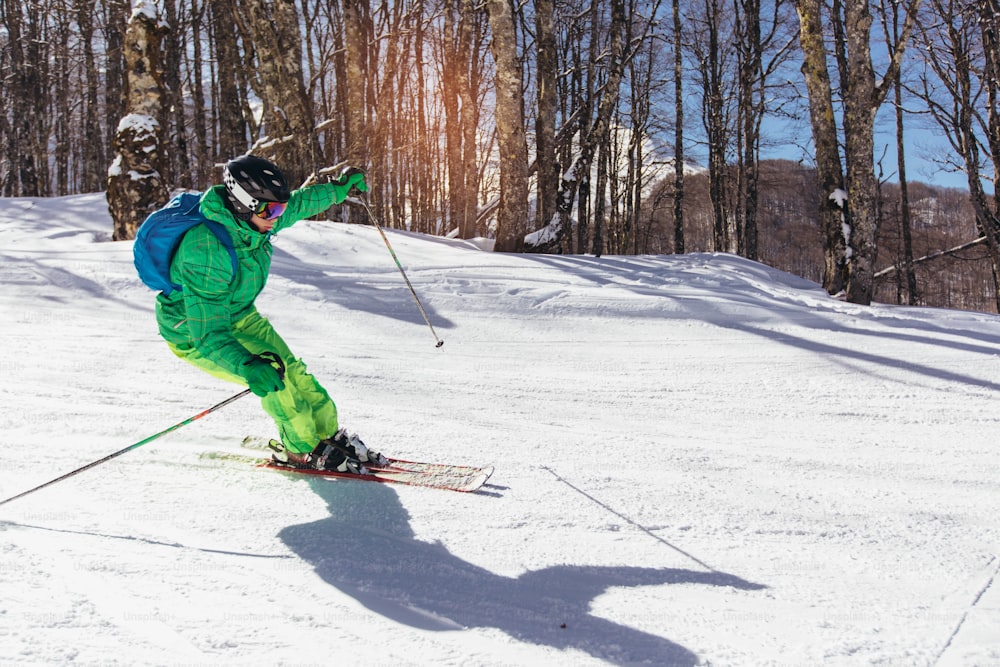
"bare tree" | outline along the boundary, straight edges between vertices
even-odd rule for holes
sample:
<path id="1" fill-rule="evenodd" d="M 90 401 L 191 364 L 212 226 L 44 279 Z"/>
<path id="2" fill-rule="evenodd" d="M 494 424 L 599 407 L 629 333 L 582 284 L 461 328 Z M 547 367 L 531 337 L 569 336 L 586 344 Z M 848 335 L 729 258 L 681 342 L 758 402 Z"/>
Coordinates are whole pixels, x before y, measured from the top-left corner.
<path id="1" fill-rule="evenodd" d="M 572 163 L 563 171 L 555 216 L 548 225 L 525 238 L 526 250 L 537 252 L 560 252 L 571 229 L 571 213 L 578 189 L 588 182 L 593 161 L 601 140 L 606 134 L 614 111 L 617 105 L 626 61 L 630 53 L 626 35 L 626 14 L 624 0 L 610 0 L 611 18 L 608 30 L 607 65 L 607 76 L 600 90 L 596 105 L 596 114 L 591 124 L 581 120 L 587 116 L 585 112 L 580 118 L 580 143 L 577 155 Z M 596 9 L 596 2 L 591 8 Z M 584 200 L 581 196 L 581 206 Z"/>
<path id="2" fill-rule="evenodd" d="M 757 213 L 759 194 L 759 162 L 762 139 L 761 128 L 765 115 L 770 111 L 776 97 L 771 80 L 788 59 L 795 39 L 786 19 L 786 8 L 789 3 L 779 0 L 765 4 L 758 0 L 735 0 L 737 67 L 739 74 L 737 86 L 736 161 L 736 205 L 735 209 L 738 253 L 750 259 L 758 260 L 758 234 Z"/>
<path id="3" fill-rule="evenodd" d="M 441 83 L 446 129 L 448 184 L 447 207 L 450 225 L 459 228 L 459 237 L 468 238 L 476 234 L 477 198 L 479 181 L 477 165 L 477 135 L 479 127 L 479 115 L 478 94 L 482 77 L 481 66 L 475 49 L 481 43 L 484 30 L 482 12 L 473 0 L 446 0 L 444 8 L 443 33 L 440 47 L 444 75 Z"/>
<path id="4" fill-rule="evenodd" d="M 675 103 L 674 136 L 673 220 L 674 230 L 674 252 L 680 254 L 685 253 L 684 215 L 683 211 L 684 191 L 684 121 L 683 64 L 683 35 L 680 6 L 680 0 L 673 0 L 672 8 L 674 61 L 673 66 Z"/>
<path id="5" fill-rule="evenodd" d="M 893 81 L 893 101 L 895 114 L 897 163 L 898 167 L 900 228 L 903 247 L 902 271 L 897 272 L 897 280 L 905 277 L 907 302 L 912 305 L 919 303 L 919 297 L 914 259 L 911 222 L 912 218 L 909 197 L 909 187 L 906 166 L 905 132 L 903 99 L 902 68 L 899 68 Z M 885 0 L 881 0 L 881 21 L 885 38 L 890 54 L 898 41 L 900 25 L 899 5 L 895 2 L 888 6 Z"/>
<path id="6" fill-rule="evenodd" d="M 823 90 L 826 53 L 821 30 L 821 3 L 817 0 L 797 0 L 801 26 L 800 41 L 806 62 L 803 67 L 810 93 L 811 114 L 818 165 L 822 161 L 826 208 L 831 195 L 848 203 L 842 222 L 846 233 L 843 261 L 839 256 L 828 257 L 828 264 L 836 269 L 842 264 L 846 266 L 846 298 L 853 303 L 867 304 L 871 302 L 877 249 L 878 217 L 878 182 L 874 168 L 874 119 L 898 70 L 921 0 L 910 0 L 902 28 L 886 73 L 877 82 L 871 57 L 871 35 L 872 17 L 867 0 L 846 0 L 834 7 L 842 7 L 843 13 L 831 15 L 833 26 L 843 27 L 843 40 L 836 44 L 840 81 L 840 95 L 843 99 L 844 161 L 846 165 L 845 192 L 843 198 L 829 189 L 833 184 L 824 181 L 837 171 L 832 165 L 840 161 L 832 113 L 828 115 L 830 96 Z M 828 228 L 828 242 L 833 238 L 832 254 L 840 251 L 836 231 Z M 839 285 L 832 279 L 828 289 L 835 291 Z M 825 222 L 832 225 L 832 214 Z"/>
<path id="7" fill-rule="evenodd" d="M 10 166 L 4 191 L 6 195 L 29 196 L 42 196 L 47 190 L 45 175 L 47 139 L 43 125 L 46 115 L 44 106 L 48 96 L 45 90 L 45 75 L 42 69 L 47 61 L 40 51 L 43 44 L 41 26 L 43 7 L 38 3 L 23 3 L 16 0 L 3 0 L 1 19 L 7 30 L 9 58 L 5 75 L 9 80 L 5 87 L 11 105 L 9 134 L 10 138 L 6 151 L 6 160 Z"/>
<path id="8" fill-rule="evenodd" d="M 707 146 L 710 195 L 713 209 L 713 250 L 723 252 L 736 251 L 736 238 L 731 196 L 730 156 L 734 145 L 733 119 L 735 114 L 736 86 L 739 76 L 735 69 L 735 36 L 732 12 L 726 11 L 723 0 L 701 0 L 696 26 L 692 33 L 701 101 L 702 121 Z"/>
<path id="9" fill-rule="evenodd" d="M 921 95 L 960 161 L 959 167 L 965 172 L 978 232 L 985 237 L 992 264 L 997 307 L 1000 311 L 1000 209 L 997 202 L 997 188 L 1000 184 L 1000 46 L 1000 1 L 988 0 L 971 5 L 953 0 L 930 0 L 928 8 L 933 18 L 921 24 L 921 34 L 926 50 L 929 71 L 923 76 Z M 983 185 L 983 163 L 992 163 L 993 197 L 987 195 Z"/>

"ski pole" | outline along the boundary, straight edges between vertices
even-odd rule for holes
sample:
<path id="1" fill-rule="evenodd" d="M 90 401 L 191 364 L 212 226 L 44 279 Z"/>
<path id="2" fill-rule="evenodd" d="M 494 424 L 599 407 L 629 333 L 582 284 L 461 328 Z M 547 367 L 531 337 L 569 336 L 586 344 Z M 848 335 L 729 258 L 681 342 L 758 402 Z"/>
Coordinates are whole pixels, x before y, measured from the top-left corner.
<path id="1" fill-rule="evenodd" d="M 392 247 L 387 237 L 366 200 L 359 197 L 357 200 L 360 201 L 367 212 L 369 217 L 381 236 L 413 297 L 424 319 L 436 341 L 436 347 L 439 348 L 444 345 L 444 341 L 438 337 L 417 295 Z"/>
<path id="2" fill-rule="evenodd" d="M 128 452 L 138 448 L 158 438 L 193 422 L 251 393 L 251 389 L 247 389 L 181 422 L 118 451 L 38 486 L 6 499 L 0 502 L 0 506 L 55 484 L 111 460 Z"/>

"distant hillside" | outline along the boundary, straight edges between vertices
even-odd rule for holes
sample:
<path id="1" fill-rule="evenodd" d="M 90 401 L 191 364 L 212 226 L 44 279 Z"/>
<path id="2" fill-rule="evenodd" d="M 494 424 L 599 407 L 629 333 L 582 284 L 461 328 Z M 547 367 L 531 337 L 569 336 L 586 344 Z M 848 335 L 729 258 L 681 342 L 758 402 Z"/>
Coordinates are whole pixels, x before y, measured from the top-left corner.
<path id="1" fill-rule="evenodd" d="M 772 160 L 761 164 L 759 215 L 759 260 L 769 265 L 821 283 L 823 266 L 821 232 L 815 212 L 818 195 L 813 169 L 792 161 Z M 995 313 L 996 308 L 991 268 L 985 251 L 979 246 L 917 264 L 918 304 Z M 911 182 L 909 186 L 914 257 L 918 258 L 956 247 L 977 237 L 967 193 L 961 190 Z M 685 239 L 687 252 L 712 251 L 712 210 L 708 194 L 707 174 L 689 174 L 685 182 Z M 883 185 L 882 226 L 879 238 L 878 270 L 903 262 L 904 254 L 899 209 L 899 186 L 891 183 Z M 673 252 L 674 232 L 670 205 L 661 205 L 654 214 L 649 233 L 650 252 Z M 903 275 L 894 273 L 881 278 L 877 284 L 875 300 L 886 303 L 907 303 L 908 296 Z M 670 183 L 662 183 L 657 194 L 661 201 L 668 201 Z"/>

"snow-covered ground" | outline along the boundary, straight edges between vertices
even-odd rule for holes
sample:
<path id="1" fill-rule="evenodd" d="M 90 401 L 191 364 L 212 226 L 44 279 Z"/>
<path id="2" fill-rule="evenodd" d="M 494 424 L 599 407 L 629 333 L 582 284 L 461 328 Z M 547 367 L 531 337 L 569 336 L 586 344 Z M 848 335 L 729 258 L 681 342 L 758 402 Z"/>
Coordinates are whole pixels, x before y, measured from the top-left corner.
<path id="1" fill-rule="evenodd" d="M 400 457 L 498 466 L 490 484 L 477 494 L 289 477 L 216 456 L 240 452 L 243 435 L 275 435 L 252 395 L 81 475 L 0 507 L 0 664 L 669 665 L 983 665 L 1000 663 L 1000 318 L 986 314 L 841 303 L 801 279 L 732 256 L 604 257 L 515 256 L 481 252 L 469 244 L 390 231 L 389 237 L 445 346 L 438 349 L 375 228 L 306 221 L 278 236 L 271 281 L 257 304 L 334 395 L 344 425 Z M 0 199 L 0 500 L 133 444 L 240 391 L 173 358 L 156 334 L 152 295 L 134 276 L 130 243 L 110 243 L 110 220 L 100 194 L 56 199 Z"/>

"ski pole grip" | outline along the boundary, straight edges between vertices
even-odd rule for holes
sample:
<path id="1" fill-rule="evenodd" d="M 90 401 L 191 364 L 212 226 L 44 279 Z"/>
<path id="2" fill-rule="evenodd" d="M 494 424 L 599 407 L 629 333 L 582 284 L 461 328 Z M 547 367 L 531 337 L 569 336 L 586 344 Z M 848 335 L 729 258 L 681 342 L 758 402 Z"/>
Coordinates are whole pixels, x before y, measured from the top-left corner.
<path id="1" fill-rule="evenodd" d="M 265 360 L 277 370 L 282 380 L 284 380 L 285 372 L 286 368 L 284 363 L 278 354 L 270 351 L 266 351 L 256 355 Z"/>

